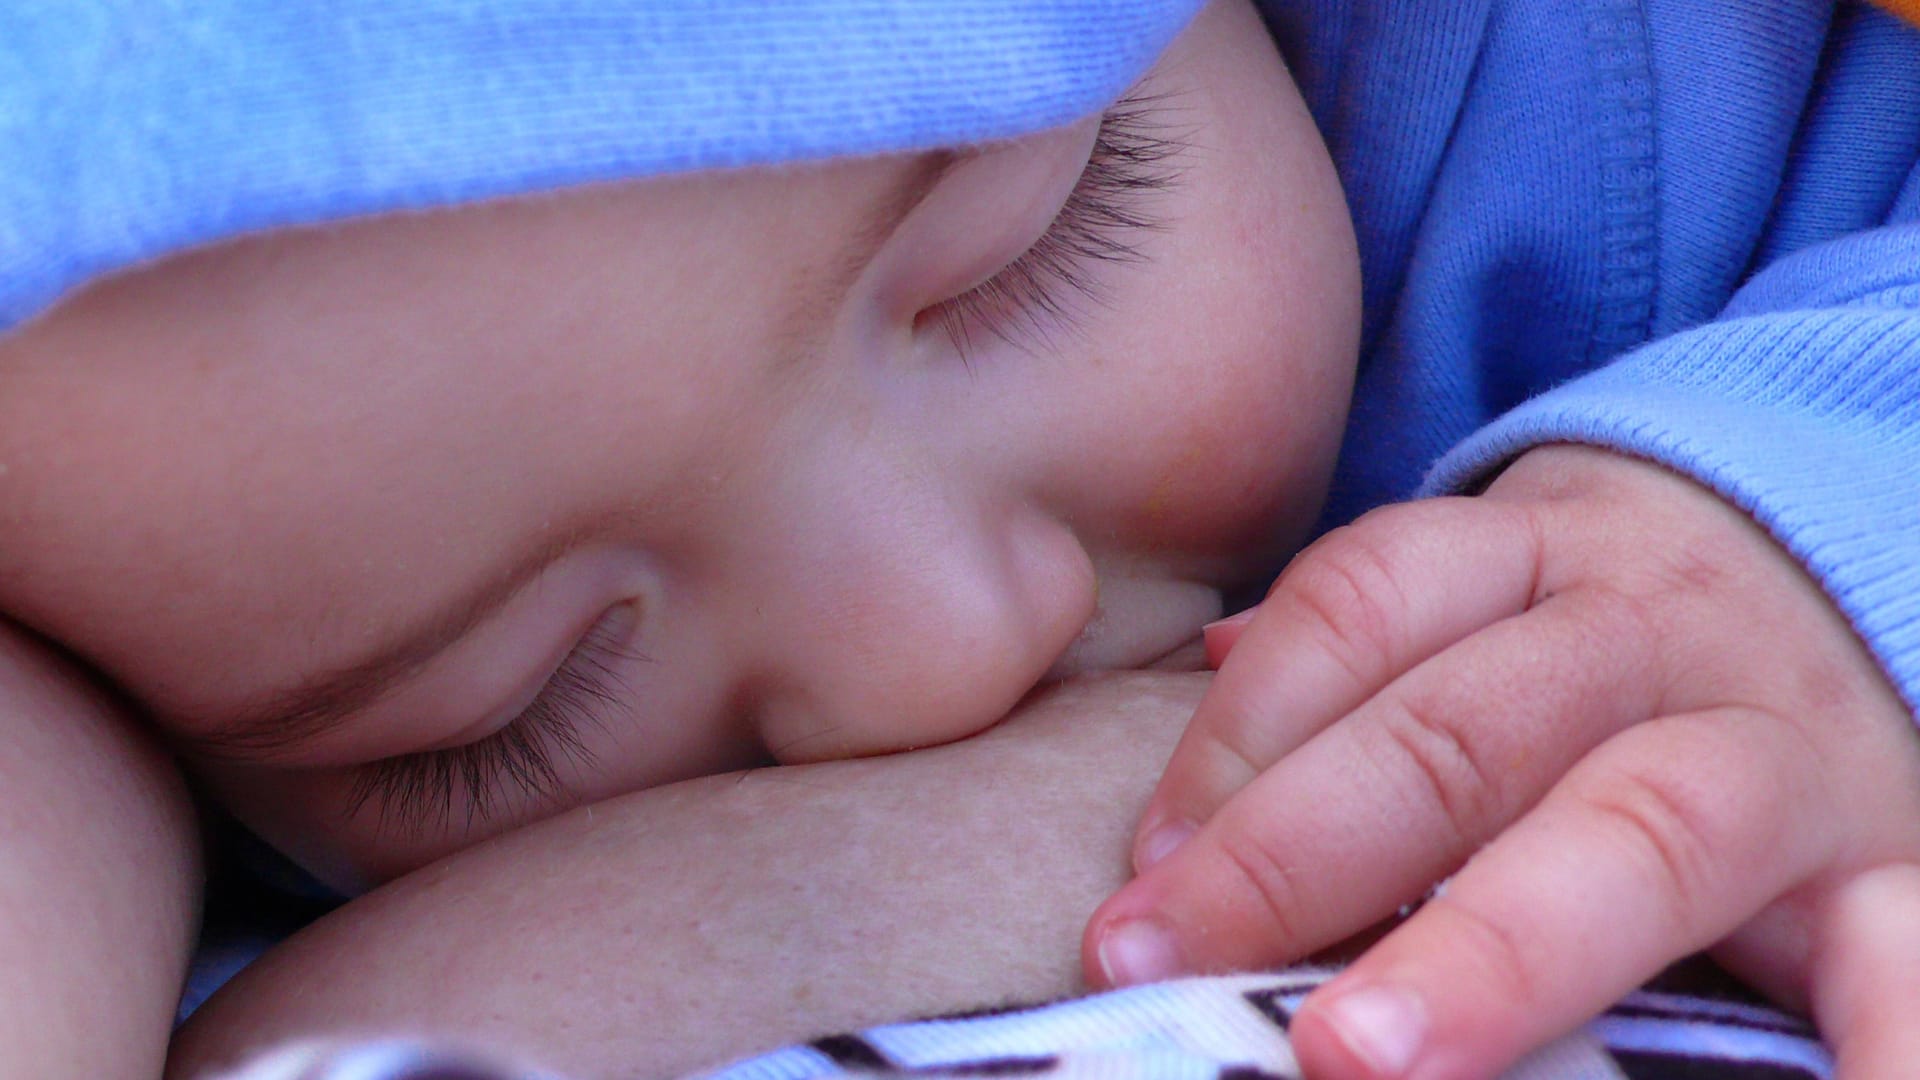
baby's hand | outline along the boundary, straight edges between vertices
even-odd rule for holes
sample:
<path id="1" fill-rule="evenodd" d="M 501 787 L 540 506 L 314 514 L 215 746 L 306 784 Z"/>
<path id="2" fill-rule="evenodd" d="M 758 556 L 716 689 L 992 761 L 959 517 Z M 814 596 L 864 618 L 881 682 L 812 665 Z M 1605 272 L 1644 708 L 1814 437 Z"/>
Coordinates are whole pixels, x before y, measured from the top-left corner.
<path id="1" fill-rule="evenodd" d="M 1701 487 L 1647 464 L 1588 449 L 1556 446 L 1527 454 L 1481 495 L 1385 508 L 1323 539 L 1294 562 L 1250 620 L 1215 631 L 1212 651 L 1231 649 L 1151 800 L 1133 849 L 1140 876 L 1097 911 L 1083 941 L 1090 980 L 1100 983 L 1285 962 L 1338 941 L 1415 901 L 1449 873 L 1444 889 L 1303 1006 L 1291 1029 L 1303 1062 L 1314 1077 L 1489 1077 L 1536 1045 L 1580 1023 L 1679 957 L 1703 948 L 1787 1003 L 1812 1009 L 1847 1078 L 1911 1076 L 1920 1047 L 1920 748 L 1908 712 L 1825 594 L 1754 523 Z"/>

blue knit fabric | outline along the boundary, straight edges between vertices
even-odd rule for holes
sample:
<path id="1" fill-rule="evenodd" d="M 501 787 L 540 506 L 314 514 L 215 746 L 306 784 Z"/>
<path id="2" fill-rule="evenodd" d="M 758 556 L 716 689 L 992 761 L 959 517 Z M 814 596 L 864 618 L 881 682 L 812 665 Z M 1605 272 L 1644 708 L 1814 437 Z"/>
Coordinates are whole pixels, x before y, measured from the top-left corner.
<path id="1" fill-rule="evenodd" d="M 1192 0 L 449 0 L 0 0 L 0 332 L 39 311 L 72 286 L 104 272 L 247 231 L 665 172 L 950 145 L 1014 136 L 1073 120 L 1103 107 L 1139 76 L 1200 5 Z"/>
<path id="2" fill-rule="evenodd" d="M 1656 460 L 1707 484 L 1752 514 L 1817 577 L 1878 656 L 1911 706 L 1920 703 L 1920 167 L 1920 31 L 1864 4 L 1769 0 L 1469 0 L 1437 6 L 1346 0 L 1270 0 L 1266 4 L 1341 169 L 1361 237 L 1366 309 L 1362 371 L 1328 523 L 1416 493 L 1471 490 L 1520 453 L 1551 441 L 1595 444 Z"/>

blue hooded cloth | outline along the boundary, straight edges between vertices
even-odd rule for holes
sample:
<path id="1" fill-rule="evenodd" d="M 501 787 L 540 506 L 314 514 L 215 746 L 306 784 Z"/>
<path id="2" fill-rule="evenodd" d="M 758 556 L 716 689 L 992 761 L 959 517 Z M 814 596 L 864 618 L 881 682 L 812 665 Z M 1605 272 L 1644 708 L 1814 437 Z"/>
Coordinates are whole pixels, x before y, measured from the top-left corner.
<path id="1" fill-rule="evenodd" d="M 1014 137 L 1096 112 L 1139 77 L 1200 6 L 1197 0 L 604 0 L 0 0 L 0 333 L 23 322 L 90 278 L 246 232 L 671 172 L 909 150 Z"/>

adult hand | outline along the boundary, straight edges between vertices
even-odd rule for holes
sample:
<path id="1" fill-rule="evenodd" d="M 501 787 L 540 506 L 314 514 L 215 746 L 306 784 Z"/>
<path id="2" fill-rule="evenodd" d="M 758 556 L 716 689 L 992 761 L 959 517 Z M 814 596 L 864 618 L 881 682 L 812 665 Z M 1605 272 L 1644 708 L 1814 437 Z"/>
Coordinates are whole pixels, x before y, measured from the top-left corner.
<path id="1" fill-rule="evenodd" d="M 707 777 L 618 797 L 516 830 L 408 875 L 347 905 L 268 953 L 209 1000 L 176 1037 L 169 1075 L 192 1078 L 290 1039 L 348 1042 L 397 1034 L 527 1060 L 574 1077 L 670 1076 L 825 1032 L 1015 1000 L 1043 1000 L 1081 990 L 1074 948 L 1085 912 L 1123 880 L 1130 827 L 1211 676 L 1203 673 L 1131 672 L 1075 680 L 1032 695 L 1006 721 L 968 740 L 909 753 Z"/>

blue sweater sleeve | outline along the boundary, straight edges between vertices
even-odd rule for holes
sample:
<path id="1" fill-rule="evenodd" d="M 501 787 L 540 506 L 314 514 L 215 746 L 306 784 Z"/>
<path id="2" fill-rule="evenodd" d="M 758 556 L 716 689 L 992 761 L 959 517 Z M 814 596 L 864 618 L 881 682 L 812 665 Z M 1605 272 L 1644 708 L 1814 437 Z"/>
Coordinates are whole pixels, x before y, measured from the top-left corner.
<path id="1" fill-rule="evenodd" d="M 1749 513 L 1807 568 L 1849 618 L 1915 711 L 1920 711 L 1920 82 L 1920 31 L 1854 0 L 1477 0 L 1413 9 L 1379 0 L 1289 0 L 1266 9 L 1339 163 L 1355 213 L 1368 291 L 1363 357 L 1328 525 L 1395 498 L 1472 489 L 1525 450 L 1555 441 L 1598 445 L 1659 462 L 1706 485 Z"/>
<path id="2" fill-rule="evenodd" d="M 1444 456 L 1423 485 L 1428 493 L 1467 488 L 1530 447 L 1553 442 L 1593 443 L 1656 461 L 1702 482 L 1753 516 L 1816 577 L 1878 657 L 1911 708 L 1920 709 L 1920 220 L 1819 244 L 1787 256 L 1750 279 L 1715 320 L 1638 348 L 1606 367 L 1530 399 Z M 1915 209 L 1918 180 L 1909 183 L 1898 210 Z"/>

